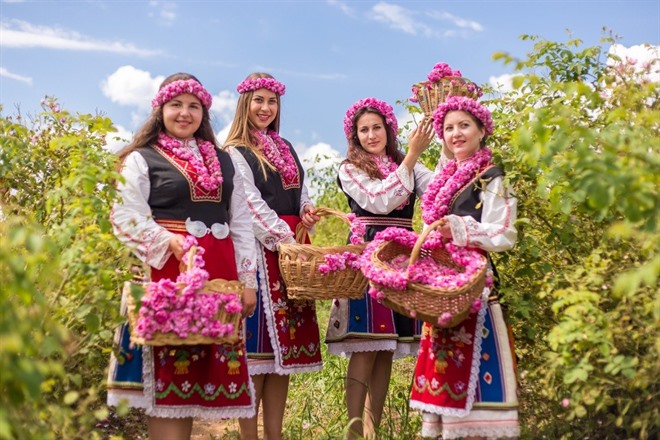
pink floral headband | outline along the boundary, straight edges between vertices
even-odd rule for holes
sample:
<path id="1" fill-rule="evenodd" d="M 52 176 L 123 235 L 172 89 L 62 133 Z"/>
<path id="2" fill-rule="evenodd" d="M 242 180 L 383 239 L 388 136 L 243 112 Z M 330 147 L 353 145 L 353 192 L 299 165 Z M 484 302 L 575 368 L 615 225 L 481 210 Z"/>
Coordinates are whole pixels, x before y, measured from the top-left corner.
<path id="1" fill-rule="evenodd" d="M 191 78 L 186 80 L 180 80 L 174 81 L 162 87 L 158 92 L 156 96 L 152 101 L 152 109 L 160 106 L 178 96 L 184 94 L 191 94 L 197 97 L 205 108 L 210 109 L 212 102 L 212 97 L 208 91 L 198 82 Z"/>
<path id="2" fill-rule="evenodd" d="M 241 94 L 251 91 L 258 90 L 264 88 L 269 90 L 274 93 L 278 94 L 279 96 L 283 96 L 285 93 L 286 87 L 280 82 L 273 78 L 248 78 L 241 82 L 237 87 L 237 91 Z"/>
<path id="3" fill-rule="evenodd" d="M 370 98 L 365 98 L 354 103 L 347 111 L 344 120 L 344 130 L 346 138 L 350 140 L 351 134 L 353 127 L 353 120 L 357 111 L 365 107 L 368 107 L 374 109 L 385 118 L 386 123 L 388 124 L 395 138 L 397 137 L 398 131 L 398 123 L 393 111 L 393 107 L 388 104 L 375 98 L 369 97 Z"/>
<path id="4" fill-rule="evenodd" d="M 439 137 L 443 140 L 443 130 L 444 120 L 447 114 L 452 111 L 464 111 L 470 113 L 479 120 L 483 124 L 485 131 L 485 135 L 488 136 L 492 134 L 494 130 L 494 126 L 491 114 L 488 109 L 471 98 L 463 96 L 449 96 L 445 101 L 438 105 L 437 109 L 433 112 L 434 128 Z"/>

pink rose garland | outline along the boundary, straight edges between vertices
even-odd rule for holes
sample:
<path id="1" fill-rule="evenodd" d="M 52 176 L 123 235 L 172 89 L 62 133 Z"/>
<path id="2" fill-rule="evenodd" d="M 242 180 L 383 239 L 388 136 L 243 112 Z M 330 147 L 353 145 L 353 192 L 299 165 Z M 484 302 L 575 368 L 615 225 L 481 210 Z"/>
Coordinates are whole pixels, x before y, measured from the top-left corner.
<path id="1" fill-rule="evenodd" d="M 197 182 L 201 187 L 210 192 L 219 188 L 223 181 L 220 165 L 215 146 L 213 143 L 199 139 L 197 144 L 203 160 L 200 160 L 195 156 L 187 145 L 187 141 L 181 141 L 174 138 L 163 133 L 159 133 L 158 146 L 164 150 L 172 153 L 175 157 L 189 162 L 197 175 Z"/>
<path id="2" fill-rule="evenodd" d="M 262 147 L 262 152 L 269 162 L 282 176 L 285 182 L 289 183 L 294 182 L 298 175 L 297 165 L 288 145 L 284 141 L 275 130 L 270 130 L 265 134 L 255 129 L 252 133 Z"/>
<path id="3" fill-rule="evenodd" d="M 472 180 L 476 178 L 479 172 L 489 164 L 492 157 L 492 152 L 487 148 L 482 148 L 476 152 L 473 156 L 459 164 L 455 159 L 450 160 L 443 168 L 441 172 L 435 176 L 422 197 L 422 217 L 425 223 L 429 225 L 447 215 L 449 211 L 451 201 L 454 195 Z"/>

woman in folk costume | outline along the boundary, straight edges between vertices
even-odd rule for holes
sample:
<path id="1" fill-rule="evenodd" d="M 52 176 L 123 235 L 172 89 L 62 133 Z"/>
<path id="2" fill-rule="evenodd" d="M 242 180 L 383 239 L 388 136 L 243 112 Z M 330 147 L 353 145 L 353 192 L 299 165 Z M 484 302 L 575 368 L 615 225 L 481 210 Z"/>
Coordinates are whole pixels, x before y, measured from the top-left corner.
<path id="1" fill-rule="evenodd" d="M 124 181 L 118 187 L 121 198 L 112 208 L 111 219 L 116 236 L 143 262 L 150 266 L 150 280 L 176 279 L 188 236 L 193 236 L 203 250 L 204 268 L 212 279 L 240 280 L 245 284 L 243 313 L 252 313 L 256 304 L 256 254 L 243 185 L 229 155 L 217 148 L 209 117 L 212 97 L 195 77 L 183 72 L 165 78 L 152 102 L 152 113 L 130 144 L 120 151 Z M 121 326 L 116 338 L 121 364 L 113 355 L 109 372 L 108 403 L 115 406 L 123 399 L 132 407 L 147 408 L 150 439 L 190 439 L 193 417 L 212 418 L 252 417 L 254 413 L 254 390 L 249 376 L 244 342 L 202 345 L 150 346 L 131 346 L 129 339 L 128 324 Z"/>
<path id="2" fill-rule="evenodd" d="M 294 231 L 300 222 L 309 230 L 320 218 L 313 214 L 314 208 L 305 185 L 303 168 L 291 144 L 279 136 L 280 114 L 280 99 L 286 87 L 267 73 L 252 73 L 236 87 L 240 95 L 234 120 L 225 144 L 244 178 L 247 197 L 247 206 L 252 215 L 252 225 L 256 239 L 258 270 L 258 288 L 256 312 L 246 320 L 249 370 L 255 384 L 257 401 L 257 415 L 262 402 L 265 439 L 280 439 L 288 388 L 290 373 L 318 371 L 323 367 L 318 326 L 314 301 L 289 301 L 278 267 L 278 248 L 281 243 L 294 243 Z M 257 438 L 257 416 L 251 419 L 239 421 L 244 438 Z"/>
<path id="3" fill-rule="evenodd" d="M 339 167 L 338 182 L 347 199 L 351 210 L 365 227 L 365 241 L 371 241 L 376 233 L 391 225 L 412 229 L 412 219 L 416 199 L 424 190 L 434 174 L 417 161 L 434 136 L 431 120 L 426 118 L 411 134 L 406 155 L 401 152 L 397 138 L 397 120 L 390 105 L 375 98 L 366 98 L 355 103 L 348 109 L 344 121 L 344 129 L 348 144 L 347 158 Z M 365 426 L 364 435 L 374 435 L 379 425 L 387 393 L 394 355 L 400 357 L 416 353 L 419 328 L 416 320 L 401 315 L 382 305 L 366 293 L 361 299 L 337 299 L 333 301 L 326 337 L 329 353 L 350 356 L 346 381 L 346 401 L 349 419 L 351 423 L 349 438 L 363 435 L 363 416 Z"/>
<path id="4" fill-rule="evenodd" d="M 447 329 L 424 324 L 409 406 L 423 411 L 422 436 L 427 437 L 448 439 L 461 438 L 510 438 L 519 436 L 516 370 L 512 341 L 494 288 L 481 308 L 455 327 Z M 514 225 L 517 213 L 517 201 L 503 181 L 503 171 L 493 163 L 491 151 L 484 145 L 487 137 L 493 133 L 493 122 L 489 110 L 471 98 L 452 96 L 438 106 L 433 115 L 435 130 L 454 157 L 440 166 L 422 199 L 422 216 L 427 226 L 438 220 L 445 220 L 438 229 L 442 236 L 461 246 L 479 249 L 485 253 L 510 250 L 518 238 Z"/>

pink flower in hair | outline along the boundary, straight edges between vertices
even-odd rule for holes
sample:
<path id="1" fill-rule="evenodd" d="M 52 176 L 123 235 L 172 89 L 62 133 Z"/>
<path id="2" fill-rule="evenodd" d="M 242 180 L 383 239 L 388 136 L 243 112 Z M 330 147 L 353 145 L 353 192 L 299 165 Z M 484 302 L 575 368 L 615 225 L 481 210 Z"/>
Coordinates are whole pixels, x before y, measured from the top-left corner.
<path id="1" fill-rule="evenodd" d="M 362 108 L 367 107 L 374 109 L 385 118 L 385 121 L 392 131 L 395 138 L 398 134 L 398 123 L 391 106 L 385 102 L 372 97 L 368 97 L 354 103 L 347 111 L 344 120 L 344 131 L 347 139 L 350 139 L 354 121 L 355 114 Z"/>
<path id="2" fill-rule="evenodd" d="M 241 82 L 237 87 L 237 91 L 241 94 L 251 91 L 258 90 L 264 88 L 282 97 L 285 94 L 286 88 L 282 83 L 273 78 L 248 78 Z"/>
<path id="3" fill-rule="evenodd" d="M 444 120 L 447 114 L 452 111 L 464 111 L 470 113 L 482 123 L 484 127 L 486 136 L 491 135 L 495 129 L 490 111 L 484 106 L 480 104 L 474 99 L 464 96 L 449 96 L 445 101 L 439 104 L 433 114 L 434 128 L 438 136 L 443 139 L 443 131 Z"/>
<path id="4" fill-rule="evenodd" d="M 186 80 L 180 80 L 174 81 L 160 88 L 156 96 L 152 101 L 152 109 L 162 105 L 180 95 L 185 94 L 191 94 L 197 97 L 205 108 L 210 109 L 212 102 L 212 96 L 200 83 L 191 78 Z"/>

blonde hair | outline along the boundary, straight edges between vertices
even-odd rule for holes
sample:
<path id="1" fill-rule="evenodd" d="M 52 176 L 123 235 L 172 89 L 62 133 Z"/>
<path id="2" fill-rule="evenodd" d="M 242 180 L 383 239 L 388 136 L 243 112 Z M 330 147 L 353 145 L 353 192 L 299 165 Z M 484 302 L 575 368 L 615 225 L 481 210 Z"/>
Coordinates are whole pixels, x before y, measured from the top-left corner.
<path id="1" fill-rule="evenodd" d="M 223 145 L 225 149 L 229 146 L 244 146 L 250 149 L 255 156 L 259 161 L 265 179 L 266 177 L 266 167 L 275 170 L 272 164 L 268 161 L 259 147 L 256 139 L 251 132 L 258 129 L 251 121 L 249 117 L 250 105 L 255 91 L 248 91 L 239 95 L 235 115 L 226 140 Z M 281 102 L 280 95 L 276 94 L 278 109 L 277 113 L 273 121 L 269 125 L 267 129 L 279 133 L 281 108 Z M 255 72 L 248 75 L 245 79 L 258 78 L 275 78 L 267 73 L 259 72 Z"/>

